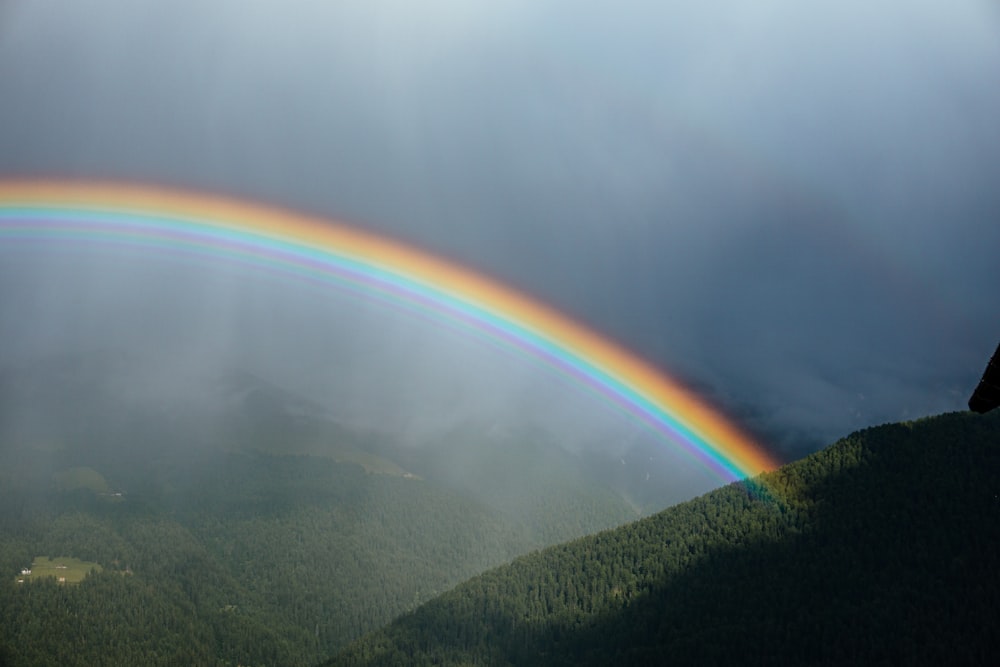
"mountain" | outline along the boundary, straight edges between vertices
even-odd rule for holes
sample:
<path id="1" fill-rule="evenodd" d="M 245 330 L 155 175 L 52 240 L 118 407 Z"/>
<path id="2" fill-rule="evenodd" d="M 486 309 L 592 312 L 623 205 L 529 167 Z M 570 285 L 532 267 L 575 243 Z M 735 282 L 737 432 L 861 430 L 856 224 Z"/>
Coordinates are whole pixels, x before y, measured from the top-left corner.
<path id="1" fill-rule="evenodd" d="M 393 442 L 389 434 L 360 429 L 341 420 L 335 410 L 242 369 L 175 368 L 161 360 L 119 353 L 42 360 L 0 372 L 0 663 L 23 664 L 198 664 L 291 665 L 315 663 L 465 579 L 539 547 L 623 522 L 637 515 L 625 500 L 573 467 L 572 457 L 527 431 L 499 441 L 472 425 L 424 450 Z M 77 585 L 45 577 L 18 582 L 18 573 L 59 556 L 95 569 Z M 532 482 L 519 499 L 503 490 L 522 477 Z M 565 466 L 560 482 L 546 486 L 544 477 Z M 455 466 L 438 471 L 446 455 Z M 478 466 L 494 465 L 491 476 Z"/>
<path id="2" fill-rule="evenodd" d="M 1000 648 L 996 630 L 1000 616 L 1000 414 L 954 414 L 862 430 L 811 456 L 753 480 L 733 484 L 628 525 L 530 554 L 468 581 L 355 643 L 328 665 L 471 664 L 512 665 L 705 664 L 992 664 Z"/>
<path id="3" fill-rule="evenodd" d="M 468 423 L 443 434 L 419 447 L 400 447 L 392 453 L 392 458 L 423 478 L 471 498 L 498 511 L 525 531 L 539 545 L 554 544 L 636 519 L 640 514 L 620 490 L 613 487 L 608 476 L 588 468 L 588 462 L 597 454 L 570 452 L 556 444 L 551 436 L 540 430 L 524 427 L 515 429 L 483 428 L 475 423 Z M 614 469 L 609 459 L 604 467 Z"/>
<path id="4" fill-rule="evenodd" d="M 13 664 L 211 664 L 292 665 L 316 662 L 362 634 L 469 577 L 534 547 L 524 532 L 491 508 L 418 479 L 368 472 L 363 466 L 322 457 L 182 449 L 163 453 L 147 466 L 125 466 L 103 457 L 86 458 L 87 467 L 70 466 L 50 476 L 3 478 L 0 493 L 0 646 L 6 646 Z M 14 576 L 42 557 L 73 557 L 103 568 L 73 587 L 52 579 L 19 583 Z"/>

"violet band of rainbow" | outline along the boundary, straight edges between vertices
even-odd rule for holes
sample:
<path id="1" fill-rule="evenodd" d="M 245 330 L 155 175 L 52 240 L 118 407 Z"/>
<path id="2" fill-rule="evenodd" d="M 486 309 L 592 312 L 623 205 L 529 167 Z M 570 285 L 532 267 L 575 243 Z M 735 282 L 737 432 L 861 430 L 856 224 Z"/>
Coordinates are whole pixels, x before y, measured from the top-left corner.
<path id="1" fill-rule="evenodd" d="M 650 428 L 666 446 L 684 452 L 726 482 L 745 478 L 777 467 L 772 457 L 727 419 L 673 379 L 620 346 L 549 307 L 473 271 L 392 240 L 330 221 L 251 203 L 172 190 L 118 184 L 36 181 L 0 181 L 0 255 L 38 245 L 76 249 L 97 248 L 152 252 L 197 261 L 232 262 L 259 272 L 376 301 L 496 348 L 533 359 L 550 374 L 574 384 Z"/>

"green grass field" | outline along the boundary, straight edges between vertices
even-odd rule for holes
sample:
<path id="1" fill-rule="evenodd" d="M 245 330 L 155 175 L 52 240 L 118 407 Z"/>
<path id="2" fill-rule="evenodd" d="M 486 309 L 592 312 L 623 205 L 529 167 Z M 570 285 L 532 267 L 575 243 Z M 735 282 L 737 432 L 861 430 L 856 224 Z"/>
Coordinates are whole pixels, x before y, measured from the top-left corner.
<path id="1" fill-rule="evenodd" d="M 19 574 L 16 579 L 20 583 L 47 577 L 55 577 L 59 583 L 76 584 L 80 583 L 92 570 L 99 571 L 103 569 L 101 565 L 93 562 L 83 561 L 75 558 L 63 557 L 51 559 L 44 556 L 39 556 L 34 559 L 30 569 L 30 574 Z"/>
<path id="2" fill-rule="evenodd" d="M 73 491 L 79 489 L 87 489 L 96 494 L 107 494 L 113 491 L 101 473 L 89 467 L 77 467 L 55 473 L 52 478 L 57 489 L 64 492 Z"/>
<path id="3" fill-rule="evenodd" d="M 240 442 L 232 451 L 254 452 L 277 456 L 309 456 L 326 458 L 341 463 L 352 463 L 360 465 L 369 473 L 412 478 L 418 477 L 393 462 L 365 449 L 362 443 L 358 441 L 358 436 L 335 425 L 310 423 L 297 428 L 292 428 L 282 431 L 279 424 L 271 424 L 256 431 L 252 437 Z"/>

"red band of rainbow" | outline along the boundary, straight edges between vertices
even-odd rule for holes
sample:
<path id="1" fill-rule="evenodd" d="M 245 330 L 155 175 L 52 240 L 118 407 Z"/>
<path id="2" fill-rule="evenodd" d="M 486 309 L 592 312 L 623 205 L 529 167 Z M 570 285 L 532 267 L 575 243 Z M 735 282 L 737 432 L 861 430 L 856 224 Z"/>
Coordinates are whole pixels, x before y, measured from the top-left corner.
<path id="1" fill-rule="evenodd" d="M 462 332 L 540 360 L 547 369 L 584 386 L 651 428 L 667 446 L 680 448 L 728 482 L 776 468 L 777 462 L 721 415 L 690 392 L 631 353 L 558 312 L 487 277 L 386 238 L 328 221 L 256 204 L 171 190 L 115 184 L 36 181 L 0 181 L 0 254 L 33 244 L 107 245 L 233 261 L 265 271 L 385 301 L 422 318 L 430 318 Z"/>

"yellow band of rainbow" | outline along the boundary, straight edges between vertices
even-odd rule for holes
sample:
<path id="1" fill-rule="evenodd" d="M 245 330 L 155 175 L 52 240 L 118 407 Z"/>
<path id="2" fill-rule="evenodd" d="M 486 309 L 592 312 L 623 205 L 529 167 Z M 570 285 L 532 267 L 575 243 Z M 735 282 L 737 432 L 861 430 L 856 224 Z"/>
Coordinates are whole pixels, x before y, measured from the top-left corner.
<path id="1" fill-rule="evenodd" d="M 257 204 L 173 190 L 108 183 L 42 181 L 0 181 L 0 257 L 36 244 L 106 245 L 131 247 L 156 252 L 173 252 L 232 261 L 401 304 L 411 312 L 443 322 L 540 360 L 551 370 L 580 384 L 649 426 L 666 446 L 682 449 L 727 482 L 776 468 L 776 461 L 724 417 L 678 383 L 622 347 L 547 306 L 482 275 L 387 238 L 329 221 Z"/>

